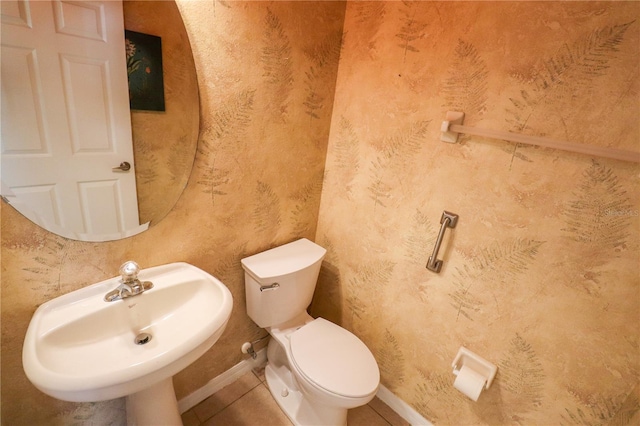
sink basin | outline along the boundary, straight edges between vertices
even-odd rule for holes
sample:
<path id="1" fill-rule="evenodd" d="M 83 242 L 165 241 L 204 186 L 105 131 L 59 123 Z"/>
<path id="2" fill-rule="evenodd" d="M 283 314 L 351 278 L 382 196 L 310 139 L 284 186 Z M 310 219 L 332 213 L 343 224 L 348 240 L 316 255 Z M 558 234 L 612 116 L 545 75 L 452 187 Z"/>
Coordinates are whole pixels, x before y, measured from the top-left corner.
<path id="1" fill-rule="evenodd" d="M 151 281 L 154 287 L 141 294 L 120 300 L 105 302 L 104 295 L 120 285 L 120 278 L 116 277 L 86 287 L 46 302 L 36 310 L 28 328 L 23 349 L 23 366 L 28 379 L 41 391 L 58 399 L 77 402 L 98 401 L 127 396 L 140 392 L 168 379 L 203 355 L 217 340 L 224 330 L 232 311 L 232 294 L 222 282 L 199 268 L 186 263 L 174 263 L 140 270 L 139 281 Z"/>

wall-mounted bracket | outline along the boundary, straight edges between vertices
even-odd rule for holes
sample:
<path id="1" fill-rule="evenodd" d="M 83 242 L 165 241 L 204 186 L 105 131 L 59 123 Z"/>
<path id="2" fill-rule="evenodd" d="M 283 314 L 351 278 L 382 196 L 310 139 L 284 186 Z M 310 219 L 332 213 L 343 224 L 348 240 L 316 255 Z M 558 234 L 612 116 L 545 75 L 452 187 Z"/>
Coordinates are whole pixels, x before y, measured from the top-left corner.
<path id="1" fill-rule="evenodd" d="M 441 130 L 442 132 L 440 140 L 449 143 L 456 143 L 458 139 L 460 133 L 450 130 L 451 125 L 462 125 L 465 116 L 464 112 L 447 111 L 445 119 L 442 123 Z"/>

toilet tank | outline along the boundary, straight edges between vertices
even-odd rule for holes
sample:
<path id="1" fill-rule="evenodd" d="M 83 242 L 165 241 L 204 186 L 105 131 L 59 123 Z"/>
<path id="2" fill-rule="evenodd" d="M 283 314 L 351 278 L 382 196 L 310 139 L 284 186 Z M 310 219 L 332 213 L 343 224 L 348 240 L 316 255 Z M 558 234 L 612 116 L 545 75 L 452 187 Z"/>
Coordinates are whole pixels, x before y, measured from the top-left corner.
<path id="1" fill-rule="evenodd" d="M 242 265 L 245 272 L 245 283 L 247 310 L 249 317 L 259 326 L 263 328 L 276 326 L 296 317 L 305 311 L 311 303 L 322 261 L 327 250 L 305 238 L 259 253 L 241 260 Z"/>

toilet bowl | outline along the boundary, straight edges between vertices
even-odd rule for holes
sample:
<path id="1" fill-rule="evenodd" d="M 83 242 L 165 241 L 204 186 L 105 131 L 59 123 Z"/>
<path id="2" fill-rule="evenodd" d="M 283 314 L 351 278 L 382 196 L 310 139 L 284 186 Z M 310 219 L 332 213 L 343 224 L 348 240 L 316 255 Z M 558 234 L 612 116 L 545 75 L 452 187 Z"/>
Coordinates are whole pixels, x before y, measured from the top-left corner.
<path id="1" fill-rule="evenodd" d="M 245 274 L 248 314 L 258 325 L 265 328 L 272 336 L 267 350 L 267 364 L 265 374 L 269 389 L 276 401 L 295 425 L 341 426 L 346 424 L 348 410 L 368 403 L 375 395 L 379 386 L 380 378 L 378 366 L 371 352 L 361 340 L 349 331 L 325 319 L 311 317 L 306 310 L 311 301 L 325 250 L 308 240 L 302 239 L 241 260 Z"/>
<path id="2" fill-rule="evenodd" d="M 303 425 L 346 425 L 347 410 L 366 404 L 375 396 L 379 385 L 379 371 L 375 359 L 363 342 L 350 332 L 322 318 L 314 319 L 308 315 L 303 326 L 284 330 L 270 329 L 271 338 L 267 354 L 268 363 L 265 372 L 268 386 L 283 409 L 292 413 L 292 423 Z M 301 394 L 296 399 L 295 392 Z"/>

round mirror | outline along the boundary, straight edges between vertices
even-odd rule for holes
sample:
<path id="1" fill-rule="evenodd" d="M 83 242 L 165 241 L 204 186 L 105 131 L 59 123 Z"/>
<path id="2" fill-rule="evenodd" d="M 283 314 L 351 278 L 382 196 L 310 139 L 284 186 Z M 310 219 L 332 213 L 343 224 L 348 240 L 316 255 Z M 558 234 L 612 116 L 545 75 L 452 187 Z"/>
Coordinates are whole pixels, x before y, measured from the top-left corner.
<path id="1" fill-rule="evenodd" d="M 187 34 L 178 8 L 174 1 L 108 1 L 64 2 L 53 0 L 44 2 L 2 2 L 2 198 L 36 224 L 63 237 L 86 241 L 109 241 L 134 235 L 161 221 L 174 206 L 188 182 L 195 156 L 199 127 L 199 98 L 195 67 Z M 114 62 L 101 57 L 104 46 L 115 49 L 119 68 L 115 71 L 109 68 Z M 45 37 L 36 32 L 43 19 L 52 20 L 55 34 Z M 120 22 L 113 32 L 111 21 L 115 3 Z M 124 83 L 111 80 L 114 74 L 124 76 Z M 70 197 L 64 189 L 66 184 L 76 194 Z M 119 144 L 128 138 L 130 147 L 121 148 Z M 66 146 L 57 146 L 66 137 Z"/>

